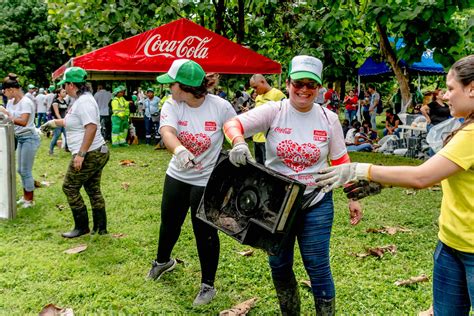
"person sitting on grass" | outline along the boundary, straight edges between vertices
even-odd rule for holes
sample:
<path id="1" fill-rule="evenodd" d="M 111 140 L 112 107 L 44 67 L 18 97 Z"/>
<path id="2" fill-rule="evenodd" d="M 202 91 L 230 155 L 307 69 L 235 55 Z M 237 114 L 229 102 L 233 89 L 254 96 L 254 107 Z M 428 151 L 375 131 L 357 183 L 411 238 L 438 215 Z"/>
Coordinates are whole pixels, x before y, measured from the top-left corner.
<path id="1" fill-rule="evenodd" d="M 401 130 L 399 127 L 398 129 L 398 127 L 400 123 L 400 119 L 397 114 L 394 114 L 392 109 L 387 109 L 386 112 L 386 123 L 384 131 L 383 129 L 383 134 L 384 136 L 391 135 L 395 135 L 398 137 Z"/>
<path id="2" fill-rule="evenodd" d="M 444 143 L 444 147 L 435 155 L 419 166 L 381 166 L 363 163 L 344 164 L 322 170 L 315 180 L 318 187 L 322 187 L 324 192 L 354 181 L 362 181 L 344 189 L 352 197 L 360 198 L 378 190 L 370 190 L 376 183 L 402 187 L 423 188 L 429 187 L 441 181 L 443 195 L 439 220 L 438 244 L 434 253 L 433 284 L 433 307 L 434 315 L 469 315 L 474 312 L 474 197 L 473 193 L 474 175 L 474 54 L 456 61 L 448 72 L 446 83 L 448 89 L 443 99 L 448 102 L 452 116 L 465 119 L 460 127 L 449 134 Z"/>
<path id="3" fill-rule="evenodd" d="M 362 123 L 361 131 L 368 137 L 372 144 L 378 141 L 378 134 L 376 130 L 372 129 L 372 125 L 371 125 L 370 121 L 368 121 L 364 120 Z"/>
<path id="4" fill-rule="evenodd" d="M 352 125 L 352 128 L 348 130 L 345 139 L 346 146 L 348 152 L 352 152 L 367 151 L 369 152 L 373 150 L 370 140 L 361 130 L 361 123 L 355 120 Z"/>

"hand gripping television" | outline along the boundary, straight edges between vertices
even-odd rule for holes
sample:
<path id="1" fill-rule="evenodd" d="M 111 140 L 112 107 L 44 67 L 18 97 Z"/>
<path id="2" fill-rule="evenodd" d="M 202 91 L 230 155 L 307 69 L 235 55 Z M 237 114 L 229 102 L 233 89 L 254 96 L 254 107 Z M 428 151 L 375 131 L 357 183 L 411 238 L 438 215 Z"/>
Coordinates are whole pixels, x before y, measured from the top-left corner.
<path id="1" fill-rule="evenodd" d="M 210 177 L 197 212 L 197 217 L 205 222 L 237 240 L 241 243 L 265 250 L 271 255 L 278 254 L 285 242 L 287 236 L 290 231 L 297 212 L 299 211 L 306 186 L 297 181 L 275 172 L 257 163 L 249 162 L 245 166 L 236 167 L 231 164 L 226 153 L 222 152 Z"/>

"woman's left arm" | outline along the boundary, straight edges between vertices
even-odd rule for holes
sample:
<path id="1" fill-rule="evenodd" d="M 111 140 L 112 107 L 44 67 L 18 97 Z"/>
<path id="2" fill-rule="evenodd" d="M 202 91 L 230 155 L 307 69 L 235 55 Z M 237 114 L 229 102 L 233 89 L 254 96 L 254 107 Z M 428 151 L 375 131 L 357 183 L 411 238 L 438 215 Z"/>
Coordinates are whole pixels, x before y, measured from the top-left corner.
<path id="1" fill-rule="evenodd" d="M 84 160 L 84 155 L 86 154 L 90 147 L 94 139 L 97 129 L 97 125 L 93 123 L 88 123 L 90 124 L 85 125 L 85 131 L 82 143 L 79 152 L 74 158 L 74 166 L 77 171 L 78 171 L 82 168 L 82 164 Z"/>

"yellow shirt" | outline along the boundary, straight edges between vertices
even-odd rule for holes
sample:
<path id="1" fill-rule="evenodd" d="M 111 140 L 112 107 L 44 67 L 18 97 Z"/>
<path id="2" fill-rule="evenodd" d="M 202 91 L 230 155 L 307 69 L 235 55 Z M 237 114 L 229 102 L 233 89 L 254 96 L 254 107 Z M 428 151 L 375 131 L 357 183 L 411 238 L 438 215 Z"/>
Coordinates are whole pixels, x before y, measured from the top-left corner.
<path id="1" fill-rule="evenodd" d="M 460 166 L 464 170 L 446 179 L 441 182 L 443 194 L 439 224 L 440 230 L 438 236 L 441 241 L 450 247 L 463 252 L 474 253 L 474 125 L 472 123 L 456 134 L 446 146 L 440 150 L 439 154 Z"/>
<path id="2" fill-rule="evenodd" d="M 279 90 L 275 88 L 270 89 L 267 93 L 260 95 L 257 96 L 255 100 L 255 107 L 257 107 L 266 103 L 269 101 L 279 101 L 287 97 Z M 266 141 L 264 133 L 256 133 L 258 134 L 254 134 L 252 138 L 254 142 L 264 143 Z"/>
<path id="3" fill-rule="evenodd" d="M 122 118 L 128 117 L 130 114 L 129 106 L 129 102 L 124 99 L 126 98 L 122 97 L 118 98 L 119 97 L 114 97 L 111 103 L 112 109 L 112 115 L 115 116 Z"/>

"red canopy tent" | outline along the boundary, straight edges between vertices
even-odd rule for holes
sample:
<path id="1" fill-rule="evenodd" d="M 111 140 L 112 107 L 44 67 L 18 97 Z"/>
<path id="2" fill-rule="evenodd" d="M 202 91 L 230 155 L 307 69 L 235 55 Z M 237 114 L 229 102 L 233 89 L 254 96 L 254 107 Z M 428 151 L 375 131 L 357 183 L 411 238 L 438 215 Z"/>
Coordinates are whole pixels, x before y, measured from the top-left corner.
<path id="1" fill-rule="evenodd" d="M 77 57 L 72 58 L 65 64 L 56 70 L 52 75 L 53 80 L 59 79 L 67 67 L 77 66 L 85 69 L 88 73 L 88 80 L 113 80 L 136 79 L 153 80 L 159 72 L 166 72 L 175 59 L 184 58 L 191 59 L 199 63 L 206 72 L 214 72 L 226 74 L 253 74 L 257 73 L 270 74 L 281 73 L 281 65 L 274 61 L 251 50 L 233 42 L 209 30 L 186 19 L 180 19 L 175 21 Z"/>

